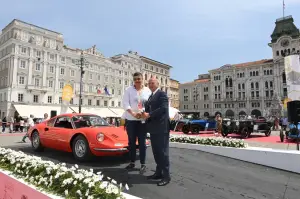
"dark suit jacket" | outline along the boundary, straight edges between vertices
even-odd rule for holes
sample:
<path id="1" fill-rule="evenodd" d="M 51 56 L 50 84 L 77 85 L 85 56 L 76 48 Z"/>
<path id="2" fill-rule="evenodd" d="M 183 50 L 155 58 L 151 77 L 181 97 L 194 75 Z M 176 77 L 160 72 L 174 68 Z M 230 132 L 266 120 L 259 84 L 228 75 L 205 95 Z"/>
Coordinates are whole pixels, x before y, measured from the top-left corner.
<path id="1" fill-rule="evenodd" d="M 150 118 L 148 118 L 146 122 L 147 124 L 147 129 L 150 134 L 156 134 L 161 133 L 159 134 L 165 133 L 169 133 L 170 131 L 170 127 L 169 108 L 169 104 L 167 95 L 164 91 L 158 90 L 148 101 L 145 105 L 145 111 L 150 114 Z"/>

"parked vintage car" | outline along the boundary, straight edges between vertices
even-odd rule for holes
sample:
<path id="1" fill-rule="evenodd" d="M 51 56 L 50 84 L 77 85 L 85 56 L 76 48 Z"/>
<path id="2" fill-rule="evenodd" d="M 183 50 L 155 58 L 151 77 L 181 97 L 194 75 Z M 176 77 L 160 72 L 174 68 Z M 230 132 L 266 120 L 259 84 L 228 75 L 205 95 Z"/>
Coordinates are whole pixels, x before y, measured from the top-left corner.
<path id="1" fill-rule="evenodd" d="M 70 114 L 62 114 L 40 123 L 29 129 L 29 139 L 31 140 L 33 151 L 43 151 L 44 148 L 52 148 L 54 149 L 73 153 L 75 159 L 82 161 L 88 160 L 92 155 L 99 156 L 111 156 L 122 155 L 128 152 L 128 137 L 124 127 L 116 127 L 109 124 L 104 119 L 97 115 L 89 114 L 81 114 L 74 113 Z M 147 140 L 147 146 L 149 143 Z"/>
<path id="2" fill-rule="evenodd" d="M 232 120 L 230 124 L 230 128 L 223 123 L 223 129 L 225 126 L 226 131 L 224 131 L 223 136 L 227 136 L 227 135 L 232 133 L 240 135 L 244 138 L 248 138 L 252 133 L 263 133 L 267 136 L 270 136 L 271 134 L 272 122 L 266 120 L 265 118 L 261 117 L 257 119 L 255 117 L 254 119 L 252 118 L 242 117 L 238 120 Z"/>
<path id="3" fill-rule="evenodd" d="M 296 127 L 296 125 L 291 123 L 292 124 L 290 124 L 285 128 L 287 129 L 281 129 L 280 132 L 280 138 L 281 142 L 284 142 L 284 138 L 288 139 L 286 140 L 297 141 L 297 139 L 300 139 L 300 125 L 299 123 Z"/>
<path id="4" fill-rule="evenodd" d="M 199 134 L 201 130 L 202 131 L 204 131 L 206 129 L 212 130 L 216 128 L 216 122 L 214 118 L 210 118 L 206 119 L 190 120 L 183 120 L 177 124 L 180 124 L 178 128 L 181 128 L 181 131 L 185 134 L 191 133 L 195 134 Z"/>
<path id="5" fill-rule="evenodd" d="M 222 136 L 226 137 L 228 134 L 233 133 L 238 133 L 238 131 L 239 129 L 237 124 L 238 120 L 228 119 L 230 118 L 224 118 L 222 121 Z"/>

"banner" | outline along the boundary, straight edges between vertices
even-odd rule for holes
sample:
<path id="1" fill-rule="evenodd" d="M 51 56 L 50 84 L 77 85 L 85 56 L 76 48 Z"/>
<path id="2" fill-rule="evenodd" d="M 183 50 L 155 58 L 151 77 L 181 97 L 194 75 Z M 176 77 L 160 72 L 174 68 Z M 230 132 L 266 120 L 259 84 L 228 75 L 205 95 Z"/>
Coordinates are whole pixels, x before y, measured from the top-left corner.
<path id="1" fill-rule="evenodd" d="M 300 66 L 299 55 L 291 55 L 284 58 L 285 70 L 287 87 L 288 97 L 287 101 L 300 100 Z"/>
<path id="2" fill-rule="evenodd" d="M 67 113 L 68 108 L 71 100 L 73 96 L 73 89 L 71 85 L 70 84 L 66 84 L 63 89 L 62 94 L 62 98 L 61 111 L 60 115 L 61 114 Z"/>

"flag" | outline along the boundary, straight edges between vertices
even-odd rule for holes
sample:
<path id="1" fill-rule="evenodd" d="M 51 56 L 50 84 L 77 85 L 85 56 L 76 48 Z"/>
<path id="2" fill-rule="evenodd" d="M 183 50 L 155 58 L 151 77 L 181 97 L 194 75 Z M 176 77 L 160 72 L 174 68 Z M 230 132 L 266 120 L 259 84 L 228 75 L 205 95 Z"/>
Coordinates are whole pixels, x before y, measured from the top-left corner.
<path id="1" fill-rule="evenodd" d="M 101 94 L 101 91 L 98 87 L 97 90 L 97 94 Z"/>
<path id="2" fill-rule="evenodd" d="M 104 89 L 106 95 L 110 95 L 109 91 L 108 90 L 106 85 Z"/>

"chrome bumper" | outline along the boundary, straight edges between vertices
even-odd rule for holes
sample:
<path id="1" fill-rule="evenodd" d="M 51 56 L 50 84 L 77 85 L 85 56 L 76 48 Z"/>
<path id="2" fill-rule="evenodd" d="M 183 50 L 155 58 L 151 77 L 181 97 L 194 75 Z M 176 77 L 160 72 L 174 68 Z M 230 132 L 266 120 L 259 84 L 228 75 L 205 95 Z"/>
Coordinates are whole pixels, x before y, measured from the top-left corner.
<path id="1" fill-rule="evenodd" d="M 123 152 L 129 150 L 127 148 L 123 148 L 111 149 L 106 149 L 98 148 L 94 148 L 95 151 L 106 152 Z"/>

